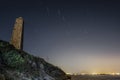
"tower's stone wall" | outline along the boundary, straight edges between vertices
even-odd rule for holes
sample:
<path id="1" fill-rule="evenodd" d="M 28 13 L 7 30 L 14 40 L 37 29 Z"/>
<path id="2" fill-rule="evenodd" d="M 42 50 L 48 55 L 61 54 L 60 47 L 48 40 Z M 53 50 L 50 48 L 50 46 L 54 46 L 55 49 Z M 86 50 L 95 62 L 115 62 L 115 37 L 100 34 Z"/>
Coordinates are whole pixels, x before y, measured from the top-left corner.
<path id="1" fill-rule="evenodd" d="M 21 49 L 22 51 L 23 45 L 23 30 L 24 26 L 23 19 L 24 18 L 20 17 L 16 19 L 13 30 L 11 40 L 10 42 L 13 46 L 14 44 L 14 47 L 18 48 L 16 49 Z"/>

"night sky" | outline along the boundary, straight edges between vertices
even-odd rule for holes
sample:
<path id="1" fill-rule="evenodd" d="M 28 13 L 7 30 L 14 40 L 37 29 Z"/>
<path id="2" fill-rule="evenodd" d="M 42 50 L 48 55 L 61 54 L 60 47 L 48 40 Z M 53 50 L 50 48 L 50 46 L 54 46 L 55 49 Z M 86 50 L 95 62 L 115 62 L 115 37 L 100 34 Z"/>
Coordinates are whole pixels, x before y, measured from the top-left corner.
<path id="1" fill-rule="evenodd" d="M 116 0 L 31 0 L 33 1 L 27 0 L 1 0 L 0 3 L 0 39 L 2 40 L 9 41 L 12 33 L 13 26 L 15 22 L 15 19 L 20 16 L 24 18 L 24 50 L 29 53 L 33 55 L 38 56 L 43 58 L 49 62 L 61 68 L 66 72 L 73 73 L 94 73 L 92 72 L 101 73 L 105 73 L 120 72 L 120 4 L 119 0 L 115 1 Z"/>

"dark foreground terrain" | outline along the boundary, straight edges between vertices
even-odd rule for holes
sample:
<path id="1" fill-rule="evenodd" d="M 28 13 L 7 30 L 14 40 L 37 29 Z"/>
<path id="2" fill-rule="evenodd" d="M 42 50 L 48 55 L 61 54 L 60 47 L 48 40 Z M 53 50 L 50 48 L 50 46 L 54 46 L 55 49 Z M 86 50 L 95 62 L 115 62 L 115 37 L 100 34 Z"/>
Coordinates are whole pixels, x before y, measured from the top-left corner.
<path id="1" fill-rule="evenodd" d="M 9 44 L 9 42 L 4 41 L 0 40 L 0 80 L 66 80 L 66 74 L 59 68 L 47 62 L 43 59 L 39 57 L 36 57 L 24 51 L 16 49 L 13 45 Z"/>
<path id="2" fill-rule="evenodd" d="M 72 79 L 70 80 L 120 80 L 120 76 L 107 75 L 76 75 L 72 76 Z"/>

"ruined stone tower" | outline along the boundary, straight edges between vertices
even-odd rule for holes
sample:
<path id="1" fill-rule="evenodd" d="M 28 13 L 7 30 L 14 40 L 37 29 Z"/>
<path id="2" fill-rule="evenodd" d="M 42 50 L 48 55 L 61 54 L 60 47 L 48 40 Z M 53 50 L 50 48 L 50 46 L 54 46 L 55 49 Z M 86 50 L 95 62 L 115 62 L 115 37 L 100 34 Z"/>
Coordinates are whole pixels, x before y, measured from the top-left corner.
<path id="1" fill-rule="evenodd" d="M 23 33 L 24 25 L 23 18 L 21 17 L 17 18 L 16 19 L 13 30 L 10 42 L 10 44 L 14 45 L 15 48 L 22 50 L 23 48 Z"/>

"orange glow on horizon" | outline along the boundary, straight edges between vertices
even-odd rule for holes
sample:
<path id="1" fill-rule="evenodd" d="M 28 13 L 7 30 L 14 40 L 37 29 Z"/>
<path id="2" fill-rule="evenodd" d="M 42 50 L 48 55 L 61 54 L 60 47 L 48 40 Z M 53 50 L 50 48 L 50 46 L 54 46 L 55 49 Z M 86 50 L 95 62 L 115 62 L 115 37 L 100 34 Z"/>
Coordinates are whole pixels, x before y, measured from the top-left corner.
<path id="1" fill-rule="evenodd" d="M 113 73 L 115 72 L 109 73 L 102 73 L 94 72 L 92 73 L 78 73 L 80 74 L 76 73 L 77 74 L 73 73 L 65 73 L 69 75 L 75 74 L 73 75 L 114 75 L 112 76 L 117 75 L 119 75 L 120 77 L 120 73 Z"/>

